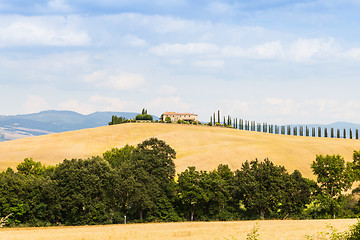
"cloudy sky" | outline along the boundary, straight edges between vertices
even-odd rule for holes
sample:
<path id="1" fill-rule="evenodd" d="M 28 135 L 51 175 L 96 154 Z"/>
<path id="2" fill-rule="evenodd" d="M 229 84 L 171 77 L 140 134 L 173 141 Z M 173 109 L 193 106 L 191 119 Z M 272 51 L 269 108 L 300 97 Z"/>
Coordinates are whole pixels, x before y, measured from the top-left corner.
<path id="1" fill-rule="evenodd" d="M 199 114 L 200 120 L 207 121 L 212 113 L 220 109 L 222 113 L 241 118 L 278 124 L 297 123 L 329 123 L 337 121 L 346 121 L 360 123 L 360 0 L 265 0 L 219 1 L 203 0 L 85 0 L 0 0 L 0 98 L 1 104 L 0 115 L 30 113 L 48 109 L 71 110 L 86 114 L 97 111 L 126 111 L 137 112 L 144 108 L 154 115 L 160 115 L 163 111 L 194 112 Z"/>

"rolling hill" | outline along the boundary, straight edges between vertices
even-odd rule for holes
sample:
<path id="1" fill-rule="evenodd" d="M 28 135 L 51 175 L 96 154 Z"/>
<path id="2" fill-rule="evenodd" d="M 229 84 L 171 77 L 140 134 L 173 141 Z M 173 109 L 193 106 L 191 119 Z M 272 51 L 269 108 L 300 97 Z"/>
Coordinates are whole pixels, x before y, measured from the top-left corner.
<path id="1" fill-rule="evenodd" d="M 47 134 L 91 128 L 107 125 L 113 115 L 124 117 L 128 119 L 132 119 L 139 113 L 129 112 L 96 112 L 86 115 L 71 111 L 65 111 L 49 110 L 37 113 L 29 114 L 5 116 L 0 116 L 0 141 L 11 140 L 26 137 L 43 135 Z M 155 121 L 159 117 L 153 116 Z"/>
<path id="2" fill-rule="evenodd" d="M 122 147 L 127 144 L 135 145 L 150 137 L 156 137 L 165 141 L 177 151 L 177 157 L 175 161 L 177 172 L 181 172 L 189 166 L 194 166 L 202 170 L 213 170 L 220 164 L 228 164 L 233 170 L 240 168 L 242 163 L 247 160 L 268 158 L 276 164 L 283 165 L 291 172 L 296 169 L 300 170 L 304 176 L 313 178 L 310 166 L 317 154 L 340 154 L 349 162 L 352 158 L 353 150 L 360 150 L 360 140 L 321 138 L 279 135 L 216 127 L 154 123 L 129 123 L 124 124 L 86 129 L 13 140 L 0 143 L 0 170 L 4 170 L 8 167 L 15 168 L 24 158 L 28 157 L 47 165 L 54 165 L 61 162 L 65 159 L 78 158 L 85 158 L 95 155 L 100 155 L 105 151 L 115 147 Z"/>

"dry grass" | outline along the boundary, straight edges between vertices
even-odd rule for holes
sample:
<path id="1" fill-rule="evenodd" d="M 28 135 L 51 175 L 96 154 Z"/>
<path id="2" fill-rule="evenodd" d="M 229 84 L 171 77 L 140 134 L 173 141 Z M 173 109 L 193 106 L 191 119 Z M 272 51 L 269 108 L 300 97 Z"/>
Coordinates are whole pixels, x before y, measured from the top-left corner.
<path id="1" fill-rule="evenodd" d="M 338 230 L 341 231 L 347 230 L 349 226 L 354 224 L 358 221 L 354 219 L 338 219 L 336 220 L 286 220 L 252 221 L 223 222 L 165 223 L 136 224 L 122 225 L 91 226 L 71 227 L 26 228 L 8 229 L 0 229 L 0 239 L 5 240 L 22 240 L 27 239 L 38 240 L 53 239 L 62 240 L 64 239 L 71 240 L 148 240 L 152 239 L 157 240 L 206 240 L 244 239 L 254 226 L 258 222 L 260 237 L 264 240 L 296 240 L 305 239 L 305 235 L 315 234 L 319 231 L 324 231 L 329 223 Z"/>
<path id="2" fill-rule="evenodd" d="M 8 166 L 15 168 L 25 157 L 30 157 L 47 165 L 54 165 L 66 159 L 89 157 L 93 155 L 99 155 L 113 147 L 123 147 L 126 143 L 135 145 L 150 137 L 156 137 L 165 141 L 177 151 L 177 158 L 175 162 L 178 173 L 190 166 L 195 166 L 199 169 L 206 170 L 214 170 L 220 163 L 227 164 L 233 169 L 239 169 L 244 161 L 248 160 L 268 158 L 275 163 L 283 165 L 291 172 L 297 168 L 307 177 L 313 177 L 311 172 L 310 165 L 315 158 L 317 154 L 339 154 L 351 161 L 353 150 L 360 150 L 360 140 L 341 139 L 319 138 L 279 135 L 270 134 L 215 127 L 169 124 L 143 123 L 133 123 L 102 127 L 22 139 L 4 142 L 0 143 L 0 170 L 5 170 Z"/>

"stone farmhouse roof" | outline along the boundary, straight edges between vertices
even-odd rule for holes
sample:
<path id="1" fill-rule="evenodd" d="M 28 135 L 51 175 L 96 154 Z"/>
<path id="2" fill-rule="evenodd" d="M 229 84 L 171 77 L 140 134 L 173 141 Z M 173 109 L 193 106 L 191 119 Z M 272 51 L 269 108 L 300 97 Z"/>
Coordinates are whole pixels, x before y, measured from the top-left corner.
<path id="1" fill-rule="evenodd" d="M 183 113 L 169 112 L 165 112 L 164 115 L 186 115 L 197 116 L 197 114 L 189 113 Z"/>

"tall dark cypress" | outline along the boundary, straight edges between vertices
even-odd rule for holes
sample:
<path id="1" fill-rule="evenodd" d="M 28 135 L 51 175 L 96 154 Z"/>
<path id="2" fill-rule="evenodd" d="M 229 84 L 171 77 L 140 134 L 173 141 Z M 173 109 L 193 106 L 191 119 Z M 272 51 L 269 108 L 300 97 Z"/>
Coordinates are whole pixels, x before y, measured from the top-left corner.
<path id="1" fill-rule="evenodd" d="M 349 138 L 352 139 L 353 139 L 352 130 L 353 129 L 349 129 Z"/>
<path id="2" fill-rule="evenodd" d="M 355 133 L 356 137 L 355 135 L 356 139 L 359 139 L 359 133 L 358 129 L 356 129 Z"/>
<path id="3" fill-rule="evenodd" d="M 327 138 L 328 137 L 328 133 L 327 128 L 324 128 L 324 137 Z"/>
<path id="4" fill-rule="evenodd" d="M 218 110 L 218 122 L 220 125 L 220 110 Z"/>
<path id="5" fill-rule="evenodd" d="M 304 136 L 304 130 L 303 126 L 300 126 L 300 136 Z"/>
<path id="6" fill-rule="evenodd" d="M 343 132 L 343 138 L 346 138 L 346 129 L 344 129 Z"/>
<path id="7" fill-rule="evenodd" d="M 315 137 L 315 134 L 316 130 L 315 132 L 315 127 L 312 127 L 312 137 Z"/>
<path id="8" fill-rule="evenodd" d="M 287 135 L 291 135 L 291 128 L 288 124 L 287 129 Z"/>
<path id="9" fill-rule="evenodd" d="M 331 138 L 334 138 L 334 128 L 331 128 Z"/>
<path id="10" fill-rule="evenodd" d="M 318 127 L 318 137 L 321 137 L 322 136 L 321 131 L 321 127 Z"/>
<path id="11" fill-rule="evenodd" d="M 298 132 L 297 134 L 297 128 L 298 130 L 297 126 L 294 126 L 293 129 L 293 135 L 296 136 L 297 136 Z"/>
<path id="12" fill-rule="evenodd" d="M 337 129 L 337 138 L 340 138 L 340 131 L 341 130 Z"/>
<path id="13" fill-rule="evenodd" d="M 306 125 L 306 136 L 309 136 L 309 129 Z"/>
<path id="14" fill-rule="evenodd" d="M 285 135 L 285 126 L 281 126 L 281 134 Z"/>
<path id="15" fill-rule="evenodd" d="M 215 113 L 213 113 L 213 125 L 216 125 L 216 122 Z"/>

